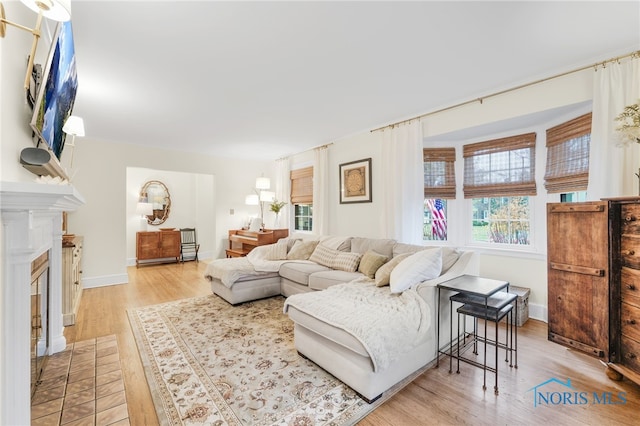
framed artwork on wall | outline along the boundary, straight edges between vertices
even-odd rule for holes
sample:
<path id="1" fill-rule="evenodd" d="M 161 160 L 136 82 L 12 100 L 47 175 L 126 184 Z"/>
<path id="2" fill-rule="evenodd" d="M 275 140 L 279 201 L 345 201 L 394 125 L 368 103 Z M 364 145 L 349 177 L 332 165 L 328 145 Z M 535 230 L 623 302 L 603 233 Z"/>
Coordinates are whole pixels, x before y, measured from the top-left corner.
<path id="1" fill-rule="evenodd" d="M 371 158 L 345 163 L 339 165 L 340 180 L 340 204 L 351 203 L 357 203 L 372 202 L 371 179 Z"/>

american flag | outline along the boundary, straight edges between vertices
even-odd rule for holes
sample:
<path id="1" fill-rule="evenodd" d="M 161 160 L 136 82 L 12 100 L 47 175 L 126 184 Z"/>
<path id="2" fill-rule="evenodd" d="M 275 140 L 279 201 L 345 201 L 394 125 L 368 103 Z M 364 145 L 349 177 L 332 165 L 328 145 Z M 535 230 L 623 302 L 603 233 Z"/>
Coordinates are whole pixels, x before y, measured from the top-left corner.
<path id="1" fill-rule="evenodd" d="M 432 216 L 432 233 L 440 240 L 447 240 L 447 232 L 446 219 L 444 211 L 444 202 L 440 199 L 428 199 L 427 204 Z"/>

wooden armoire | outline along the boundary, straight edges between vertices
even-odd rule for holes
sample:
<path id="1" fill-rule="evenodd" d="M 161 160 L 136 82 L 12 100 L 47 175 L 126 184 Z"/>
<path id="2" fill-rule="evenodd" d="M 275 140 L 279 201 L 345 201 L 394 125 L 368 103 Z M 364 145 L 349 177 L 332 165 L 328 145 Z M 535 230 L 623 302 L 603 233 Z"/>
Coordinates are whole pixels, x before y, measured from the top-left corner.
<path id="1" fill-rule="evenodd" d="M 640 384 L 640 197 L 626 197 L 599 201 L 575 203 L 551 203 L 547 205 L 548 277 L 548 340 L 591 354 L 608 362 L 609 368 Z"/>

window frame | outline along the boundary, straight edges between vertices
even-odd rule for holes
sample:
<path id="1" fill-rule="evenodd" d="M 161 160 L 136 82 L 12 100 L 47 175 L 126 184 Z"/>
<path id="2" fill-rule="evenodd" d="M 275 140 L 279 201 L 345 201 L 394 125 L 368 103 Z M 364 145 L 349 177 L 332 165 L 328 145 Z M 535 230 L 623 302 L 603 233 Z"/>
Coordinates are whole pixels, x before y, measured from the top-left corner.
<path id="1" fill-rule="evenodd" d="M 292 210 L 293 230 L 299 232 L 313 232 L 313 166 L 312 166 L 291 170 L 290 173 L 290 181 L 291 185 L 290 198 Z M 309 230 L 301 229 L 297 228 L 298 224 L 296 218 L 296 210 L 298 205 L 309 205 L 310 211 L 310 215 L 309 215 L 311 226 Z"/>

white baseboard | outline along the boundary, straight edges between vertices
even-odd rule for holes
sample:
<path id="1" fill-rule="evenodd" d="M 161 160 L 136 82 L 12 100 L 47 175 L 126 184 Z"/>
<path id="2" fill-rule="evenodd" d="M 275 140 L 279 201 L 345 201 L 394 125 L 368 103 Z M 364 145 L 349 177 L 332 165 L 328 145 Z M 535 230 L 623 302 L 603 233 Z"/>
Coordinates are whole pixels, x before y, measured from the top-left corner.
<path id="1" fill-rule="evenodd" d="M 548 311 L 547 306 L 537 304 L 533 304 L 529 303 L 529 317 L 535 319 L 540 320 L 548 324 Z"/>
<path id="2" fill-rule="evenodd" d="M 83 278 L 82 283 L 83 289 L 90 288 L 94 288 L 113 285 L 128 284 L 128 274 L 117 274 L 97 277 Z"/>
<path id="3" fill-rule="evenodd" d="M 213 259 L 213 256 L 212 251 L 199 251 L 198 256 L 199 260 L 206 260 Z M 136 259 L 135 257 L 133 258 L 128 258 L 126 262 L 127 267 L 128 266 L 135 266 L 136 264 Z"/>

